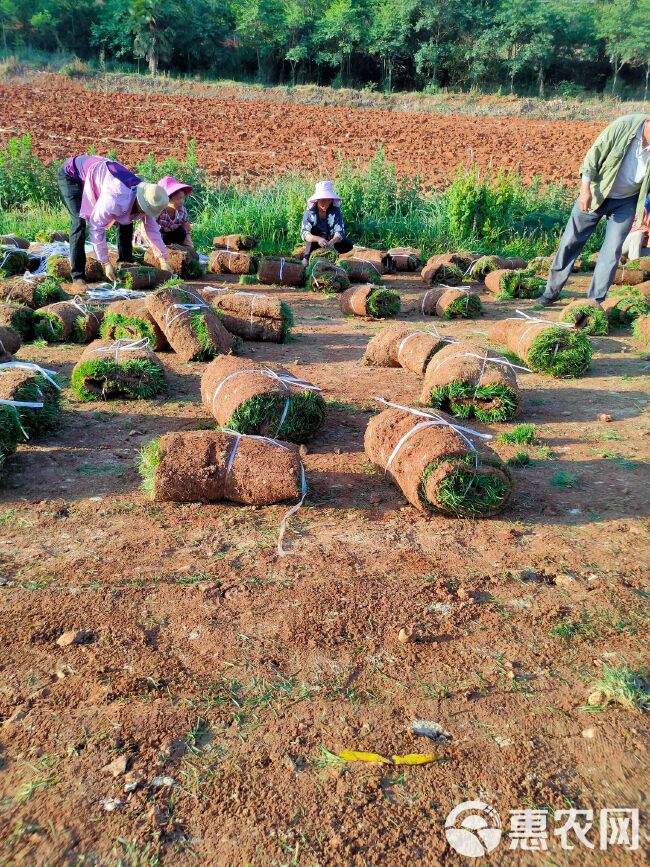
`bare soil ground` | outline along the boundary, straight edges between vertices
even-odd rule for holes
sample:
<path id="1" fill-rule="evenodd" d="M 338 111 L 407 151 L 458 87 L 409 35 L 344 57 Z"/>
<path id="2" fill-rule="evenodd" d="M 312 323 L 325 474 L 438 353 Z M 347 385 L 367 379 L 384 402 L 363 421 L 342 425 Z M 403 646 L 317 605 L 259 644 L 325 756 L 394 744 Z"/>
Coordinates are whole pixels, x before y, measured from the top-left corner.
<path id="1" fill-rule="evenodd" d="M 499 518 L 477 521 L 422 517 L 364 457 L 363 434 L 377 395 L 413 405 L 421 382 L 407 371 L 370 369 L 360 363 L 367 341 L 384 324 L 341 316 L 335 298 L 283 290 L 296 315 L 295 339 L 285 346 L 246 343 L 244 355 L 285 366 L 317 384 L 333 401 L 325 427 L 307 447 L 308 502 L 289 526 L 286 558 L 276 556 L 277 531 L 285 507 L 153 504 L 139 489 L 138 452 L 156 434 L 211 426 L 198 394 L 202 364 L 183 364 L 163 353 L 170 393 L 157 401 L 79 405 L 66 389 L 63 425 L 58 434 L 21 449 L 4 468 L 0 500 L 3 649 L 0 665 L 1 864 L 286 865 L 461 864 L 444 839 L 444 818 L 455 803 L 480 797 L 498 809 L 507 828 L 509 810 L 645 806 L 648 716 L 616 707 L 597 714 L 583 708 L 603 665 L 647 663 L 648 591 L 648 359 L 625 333 L 594 339 L 595 359 L 588 375 L 572 382 L 525 374 L 522 420 L 536 423 L 544 446 L 530 448 L 533 465 L 515 470 L 516 492 L 511 507 Z M 419 316 L 420 281 L 395 276 L 387 280 L 404 291 L 402 320 L 466 336 L 485 329 L 481 321 L 444 323 Z M 329 755 L 346 748 L 392 754 L 435 752 L 437 763 L 411 768 L 338 763 Z M 641 863 L 643 851 L 562 851 L 550 832 L 548 863 Z M 19 354 L 68 376 L 82 347 L 27 348 Z M 416 717 L 440 723 L 453 738 L 441 746 L 409 732 Z M 133 792 L 103 768 L 121 755 L 140 782 Z M 541 863 L 540 856 L 509 851 L 504 840 L 492 863 Z M 60 648 L 55 640 L 73 628 L 87 631 L 87 643 Z M 512 308 L 485 298 L 485 319 L 512 315 Z M 415 628 L 420 641 L 404 644 L 397 640 L 401 626 Z M 584 292 L 585 278 L 575 279 L 570 294 Z M 495 444 L 504 459 L 520 448 Z"/>

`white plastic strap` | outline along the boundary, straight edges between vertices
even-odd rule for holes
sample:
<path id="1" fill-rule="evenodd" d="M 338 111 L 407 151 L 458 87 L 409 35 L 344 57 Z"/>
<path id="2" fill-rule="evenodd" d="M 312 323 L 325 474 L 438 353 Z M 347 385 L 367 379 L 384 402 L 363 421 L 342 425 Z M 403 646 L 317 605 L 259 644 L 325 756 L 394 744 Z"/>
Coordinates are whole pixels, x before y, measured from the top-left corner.
<path id="1" fill-rule="evenodd" d="M 285 259 L 281 257 L 280 262 L 280 266 L 279 281 L 281 282 L 283 278 Z"/>
<path id="2" fill-rule="evenodd" d="M 236 376 L 256 374 L 268 377 L 277 381 L 288 391 L 292 387 L 313 391 L 321 391 L 321 389 L 307 382 L 301 378 L 292 376 L 287 374 L 279 374 L 271 369 L 266 367 L 261 369 L 251 369 L 236 371 L 228 375 L 219 383 L 214 392 L 211 403 L 214 412 L 214 405 L 218 395 L 225 383 Z M 286 415 L 286 406 L 282 420 L 283 422 Z"/>
<path id="3" fill-rule="evenodd" d="M 165 327 L 169 329 L 175 321 L 191 312 L 205 309 L 209 309 L 208 305 L 204 302 L 193 304 L 183 303 L 176 303 L 172 304 L 166 309 L 165 316 Z M 175 310 L 180 311 L 172 315 Z"/>
<path id="4" fill-rule="evenodd" d="M 25 369 L 40 374 L 45 378 L 58 390 L 60 390 L 60 386 L 52 377 L 56 375 L 56 371 L 40 367 L 38 364 L 29 362 L 17 361 L 0 363 L 0 371 L 7 369 Z"/>
<path id="5" fill-rule="evenodd" d="M 149 338 L 144 337 L 137 340 L 130 340 L 127 338 L 121 338 L 115 341 L 108 346 L 104 347 L 97 347 L 91 351 L 95 353 L 109 353 L 114 352 L 116 364 L 119 359 L 119 353 L 123 352 L 144 350 L 149 347 Z"/>
<path id="6" fill-rule="evenodd" d="M 4 399 L 0 399 L 0 405 L 7 405 L 12 406 L 16 408 L 43 408 L 44 405 L 43 402 L 29 402 L 19 401 Z"/>
<path id="7" fill-rule="evenodd" d="M 146 292 L 124 289 L 120 289 L 116 288 L 116 284 L 112 284 L 105 283 L 93 288 L 88 289 L 87 297 L 91 301 L 103 303 L 110 302 L 116 300 L 138 300 L 146 297 Z"/>

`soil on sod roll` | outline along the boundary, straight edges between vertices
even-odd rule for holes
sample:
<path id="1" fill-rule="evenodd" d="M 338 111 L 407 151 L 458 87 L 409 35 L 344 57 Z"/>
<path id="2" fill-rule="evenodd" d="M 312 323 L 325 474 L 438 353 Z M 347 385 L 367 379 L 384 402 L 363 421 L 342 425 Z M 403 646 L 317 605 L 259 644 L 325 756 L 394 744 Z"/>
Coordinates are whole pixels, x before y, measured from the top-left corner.
<path id="1" fill-rule="evenodd" d="M 422 376 L 434 354 L 448 344 L 440 337 L 431 333 L 400 324 L 385 328 L 370 341 L 366 349 L 365 360 L 370 366 L 393 367 L 401 367 Z"/>
<path id="2" fill-rule="evenodd" d="M 33 309 L 37 309 L 46 305 L 69 299 L 69 295 L 63 290 L 59 282 L 54 278 L 46 276 L 31 276 L 27 277 L 17 277 L 7 280 L 0 281 L 0 300 L 11 303 L 23 304 Z"/>
<path id="3" fill-rule="evenodd" d="M 636 294 L 642 295 L 646 300 L 650 302 L 650 280 L 647 280 L 639 284 L 637 284 L 633 287 Z"/>
<path id="4" fill-rule="evenodd" d="M 121 339 L 136 340 L 146 337 L 149 341 L 149 347 L 155 351 L 161 351 L 169 349 L 169 344 L 164 334 L 147 309 L 144 298 L 112 302 L 105 310 L 101 326 L 101 337 L 105 340 L 117 340 Z"/>
<path id="5" fill-rule="evenodd" d="M 650 303 L 632 286 L 625 286 L 618 289 L 611 289 L 605 299 L 601 302 L 601 306 L 608 320 L 610 327 L 614 328 L 618 327 L 622 328 L 630 327 L 638 317 L 650 313 Z"/>
<path id="6" fill-rule="evenodd" d="M 462 281 L 467 267 L 468 259 L 462 254 L 447 253 L 432 256 L 427 262 L 421 272 L 421 278 L 426 284 L 441 283 L 452 285 L 459 285 Z"/>
<path id="7" fill-rule="evenodd" d="M 383 266 L 379 266 L 375 263 L 357 258 L 346 258 L 342 257 L 337 260 L 337 264 L 346 271 L 350 283 L 367 283 L 371 282 L 377 284 L 381 283 L 381 278 L 385 270 Z"/>
<path id="8" fill-rule="evenodd" d="M 599 303 L 591 299 L 576 299 L 566 306 L 562 312 L 560 321 L 574 324 L 577 329 L 582 330 L 585 334 L 594 335 L 604 335 L 608 333 L 608 319 L 606 314 Z"/>
<path id="9" fill-rule="evenodd" d="M 305 267 L 300 260 L 289 258 L 264 256 L 261 261 L 258 274 L 258 279 L 260 283 L 267 285 L 277 285 L 295 287 L 300 287 L 304 285 L 305 279 Z"/>
<path id="10" fill-rule="evenodd" d="M 59 343 L 68 342 L 87 343 L 96 338 L 99 334 L 103 311 L 94 311 L 67 301 L 63 301 L 41 308 L 34 312 L 34 330 L 36 338 L 45 340 L 50 343 Z"/>
<path id="11" fill-rule="evenodd" d="M 298 443 L 304 442 L 320 429 L 325 419 L 326 405 L 320 394 L 297 385 L 282 382 L 268 373 L 268 368 L 264 365 L 248 359 L 223 356 L 214 360 L 206 369 L 201 379 L 201 393 L 203 404 L 219 424 L 242 433 L 262 435 Z M 280 375 L 292 375 L 284 368 L 274 367 L 273 371 Z"/>
<path id="12" fill-rule="evenodd" d="M 128 345 L 131 341 L 96 340 L 86 348 L 72 371 L 71 386 L 76 398 L 82 401 L 121 399 L 149 399 L 160 393 L 165 388 L 165 375 L 163 366 L 155 354 L 148 348 L 131 349 Z"/>
<path id="13" fill-rule="evenodd" d="M 257 243 L 256 239 L 252 236 L 239 233 L 221 236 L 217 236 L 213 238 L 213 246 L 217 249 L 222 249 L 236 251 L 242 250 L 246 251 L 254 249 Z"/>
<path id="14" fill-rule="evenodd" d="M 257 261 L 255 257 L 247 253 L 243 252 L 224 250 L 215 250 L 210 255 L 209 260 L 208 271 L 212 273 L 225 274 L 254 274 L 257 270 Z"/>
<path id="15" fill-rule="evenodd" d="M 24 250 L 16 248 L 0 246 L 0 278 L 7 278 L 24 273 L 28 268 L 29 262 L 29 258 L 27 254 Z"/>
<path id="16" fill-rule="evenodd" d="M 144 489 L 157 501 L 191 502 L 212 502 L 225 500 L 248 505 L 269 505 L 299 497 L 301 490 L 301 469 L 298 449 L 288 444 L 282 446 L 252 437 L 217 431 L 192 431 L 167 434 L 151 442 L 143 449 L 140 466 Z"/>
<path id="17" fill-rule="evenodd" d="M 375 318 L 383 318 L 397 315 L 401 307 L 400 295 L 392 290 L 383 289 L 373 285 L 354 285 L 338 296 L 339 306 L 343 313 L 348 315 L 369 316 Z"/>
<path id="18" fill-rule="evenodd" d="M 306 271 L 307 286 L 314 291 L 321 292 L 328 294 L 337 294 L 346 291 L 350 286 L 350 281 L 347 272 L 344 267 L 338 265 L 326 260 L 321 257 L 311 261 Z"/>
<path id="19" fill-rule="evenodd" d="M 463 341 L 443 348 L 432 358 L 426 370 L 420 399 L 422 403 L 444 410 L 459 418 L 476 418 L 485 423 L 502 422 L 513 418 L 519 413 L 521 398 L 514 369 L 504 364 L 489 363 L 489 359 L 499 359 L 500 355 L 469 341 Z"/>
<path id="20" fill-rule="evenodd" d="M 479 296 L 470 290 L 452 287 L 434 287 L 426 292 L 421 303 L 421 312 L 425 315 L 436 315 L 444 319 L 461 318 L 476 318 L 482 313 L 482 304 Z"/>
<path id="21" fill-rule="evenodd" d="M 257 293 L 232 291 L 218 287 L 204 286 L 199 291 L 201 296 L 220 313 L 222 323 L 229 332 L 245 340 L 250 340 L 282 343 L 287 339 L 293 325 L 293 314 L 288 304 L 280 299 Z"/>
<path id="22" fill-rule="evenodd" d="M 181 278 L 188 279 L 200 277 L 204 274 L 204 270 L 199 261 L 198 253 L 193 249 L 183 245 L 171 244 L 167 246 L 167 252 L 168 262 L 171 270 Z M 144 257 L 144 264 L 150 266 L 157 267 L 159 263 L 157 252 L 150 246 L 146 251 Z"/>
<path id="23" fill-rule="evenodd" d="M 520 318 L 512 318 L 497 321 L 489 328 L 489 338 L 496 346 L 504 348 L 521 358 L 526 366 L 539 373 L 549 374 L 559 378 L 573 378 L 582 375 L 589 367 L 593 351 L 589 337 L 579 329 L 564 327 L 549 322 Z"/>
<path id="24" fill-rule="evenodd" d="M 22 407 L 17 409 L 22 426 L 30 439 L 54 430 L 58 427 L 60 419 L 60 391 L 44 376 L 37 371 L 16 367 L 14 368 L 0 369 L 0 399 L 24 402 L 43 402 L 43 408 L 30 408 Z"/>
<path id="25" fill-rule="evenodd" d="M 545 287 L 545 281 L 530 270 L 519 270 L 501 269 L 489 273 L 485 278 L 485 287 L 499 300 L 506 300 L 512 298 L 537 298 L 541 296 Z"/>
<path id="26" fill-rule="evenodd" d="M 11 360 L 10 356 L 17 352 L 21 345 L 21 338 L 19 332 L 11 327 L 7 326 L 0 326 L 0 361 Z"/>
<path id="27" fill-rule="evenodd" d="M 469 272 L 470 276 L 476 279 L 483 280 L 491 272 L 499 270 L 521 270 L 526 268 L 527 264 L 526 260 L 518 258 L 506 258 L 492 255 L 479 257 L 470 267 Z"/>
<path id="28" fill-rule="evenodd" d="M 127 289 L 136 291 L 155 288 L 168 280 L 170 276 L 168 272 L 161 269 L 145 265 L 133 265 L 122 263 L 118 263 L 117 270 L 117 280 L 119 285 Z"/>
<path id="29" fill-rule="evenodd" d="M 234 340 L 222 324 L 217 314 L 192 286 L 180 284 L 161 287 L 146 297 L 145 302 L 147 309 L 164 334 L 169 344 L 182 361 L 207 361 L 220 354 L 231 352 L 234 347 Z"/>
<path id="30" fill-rule="evenodd" d="M 650 315 L 643 315 L 645 316 L 640 316 L 634 321 L 632 329 L 635 338 L 645 345 L 650 345 Z"/>
<path id="31" fill-rule="evenodd" d="M 16 451 L 17 446 L 24 438 L 18 413 L 13 406 L 0 404 L 0 469 L 3 465 L 7 457 Z"/>
<path id="32" fill-rule="evenodd" d="M 5 235 L 0 235 L 0 246 L 15 247 L 24 250 L 28 250 L 30 243 L 28 240 L 12 234 L 7 234 Z"/>
<path id="33" fill-rule="evenodd" d="M 370 461 L 386 471 L 411 504 L 424 513 L 437 513 L 466 517 L 478 517 L 496 514 L 504 508 L 512 493 L 512 479 L 508 470 L 495 453 L 483 447 L 477 452 L 472 451 L 466 441 L 448 425 L 440 424 L 419 427 L 413 434 L 409 433 L 427 419 L 404 410 L 389 408 L 370 419 L 364 438 L 365 451 Z M 435 415 L 453 424 L 455 420 L 436 410 Z"/>
<path id="34" fill-rule="evenodd" d="M 58 255 L 48 257 L 46 265 L 46 271 L 47 275 L 58 280 L 63 280 L 67 281 L 71 280 L 71 262 L 69 257 Z M 102 264 L 92 255 L 86 253 L 86 260 L 84 276 L 85 280 L 89 282 L 98 282 L 105 279 L 105 274 Z"/>
<path id="35" fill-rule="evenodd" d="M 342 258 L 348 260 L 355 259 L 359 259 L 367 263 L 372 263 L 382 275 L 388 270 L 389 262 L 388 251 L 384 250 L 359 246 L 354 245 L 352 250 L 342 255 Z"/>
<path id="36" fill-rule="evenodd" d="M 34 335 L 34 311 L 25 305 L 8 303 L 0 303 L 0 326 L 4 326 L 12 328 L 18 332 L 23 342 L 28 342 L 32 340 Z"/>
<path id="37" fill-rule="evenodd" d="M 634 260 L 621 266 L 616 270 L 613 282 L 616 286 L 636 285 L 646 281 L 650 275 L 642 268 L 637 265 L 642 260 Z"/>
<path id="38" fill-rule="evenodd" d="M 422 264 L 422 253 L 420 249 L 404 247 L 399 248 L 392 248 L 388 250 L 389 264 L 390 270 L 398 272 L 414 272 L 421 268 Z"/>

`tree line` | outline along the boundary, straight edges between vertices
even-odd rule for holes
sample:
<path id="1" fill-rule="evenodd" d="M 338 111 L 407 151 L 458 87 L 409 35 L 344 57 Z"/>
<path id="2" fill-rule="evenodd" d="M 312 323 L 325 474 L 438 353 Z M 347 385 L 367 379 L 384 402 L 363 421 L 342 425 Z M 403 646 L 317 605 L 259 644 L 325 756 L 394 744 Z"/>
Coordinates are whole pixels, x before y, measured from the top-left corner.
<path id="1" fill-rule="evenodd" d="M 145 65 L 153 75 L 162 69 L 174 72 L 249 79 L 265 83 L 310 83 L 435 92 L 442 88 L 547 94 L 576 95 L 584 90 L 621 92 L 624 87 L 644 88 L 647 97 L 650 74 L 650 0 L 193 0 L 189 3 L 178 0 L 0 0 L 1 47 L 5 55 L 25 49 L 69 53 L 110 68 L 112 63 Z"/>

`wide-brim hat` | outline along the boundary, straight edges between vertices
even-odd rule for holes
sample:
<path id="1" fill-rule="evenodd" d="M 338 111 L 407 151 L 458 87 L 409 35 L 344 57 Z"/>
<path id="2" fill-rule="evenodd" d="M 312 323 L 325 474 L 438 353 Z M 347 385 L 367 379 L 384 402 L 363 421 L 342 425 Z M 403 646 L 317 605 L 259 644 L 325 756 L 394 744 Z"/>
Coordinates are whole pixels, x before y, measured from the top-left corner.
<path id="1" fill-rule="evenodd" d="M 165 176 L 158 181 L 158 185 L 162 187 L 169 197 L 170 197 L 180 190 L 184 191 L 186 195 L 190 195 L 193 189 L 191 185 L 182 182 L 171 176 Z"/>
<path id="2" fill-rule="evenodd" d="M 313 194 L 308 198 L 307 203 L 308 207 L 312 207 L 319 199 L 331 199 L 335 205 L 340 205 L 341 199 L 335 191 L 331 180 L 324 180 L 316 183 Z"/>
<path id="3" fill-rule="evenodd" d="M 136 188 L 136 196 L 137 202 L 141 210 L 147 215 L 154 218 L 158 217 L 162 211 L 169 203 L 169 197 L 166 191 L 162 187 L 157 184 L 141 181 Z"/>

